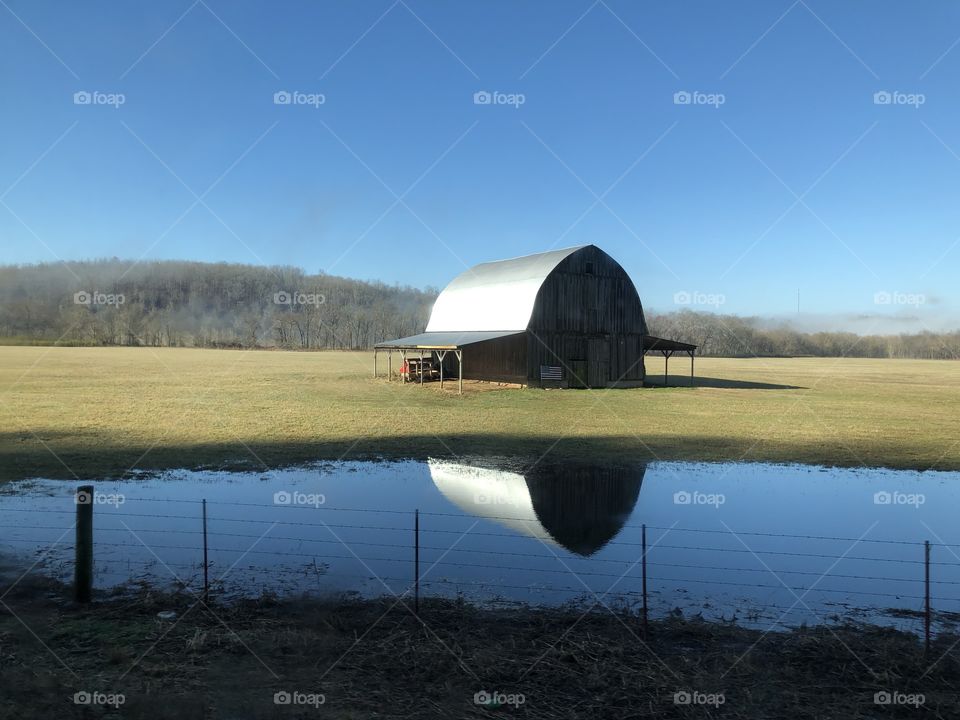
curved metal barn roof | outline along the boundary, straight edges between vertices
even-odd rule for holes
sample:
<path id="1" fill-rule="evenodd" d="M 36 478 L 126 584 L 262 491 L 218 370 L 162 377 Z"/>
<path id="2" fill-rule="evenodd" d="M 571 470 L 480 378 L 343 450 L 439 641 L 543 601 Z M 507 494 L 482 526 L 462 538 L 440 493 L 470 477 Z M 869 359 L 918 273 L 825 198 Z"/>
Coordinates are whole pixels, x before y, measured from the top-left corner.
<path id="1" fill-rule="evenodd" d="M 510 259 L 479 264 L 462 273 L 449 283 L 436 300 L 426 331 L 431 332 L 460 331 L 526 331 L 538 292 L 548 276 L 565 259 L 588 245 L 567 248 Z"/>

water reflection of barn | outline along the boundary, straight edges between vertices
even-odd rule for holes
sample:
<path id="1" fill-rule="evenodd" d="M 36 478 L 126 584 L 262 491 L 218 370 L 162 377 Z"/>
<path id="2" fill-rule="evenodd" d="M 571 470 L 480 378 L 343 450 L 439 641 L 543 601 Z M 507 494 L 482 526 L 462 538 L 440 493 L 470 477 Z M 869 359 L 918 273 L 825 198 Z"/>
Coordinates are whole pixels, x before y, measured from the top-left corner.
<path id="1" fill-rule="evenodd" d="M 400 353 L 404 367 L 416 366 L 420 378 L 442 372 L 444 377 L 559 387 L 640 387 L 645 379 L 644 353 L 655 350 L 667 357 L 678 352 L 688 353 L 693 364 L 694 345 L 649 336 L 640 298 L 630 277 L 614 259 L 593 244 L 480 264 L 458 275 L 437 297 L 425 333 L 376 344 L 375 353 L 386 351 L 391 369 L 393 351 Z"/>
<path id="2" fill-rule="evenodd" d="M 621 467 L 602 467 L 582 465 L 538 465 L 524 474 L 430 459 L 428 463 L 433 482 L 445 497 L 464 512 L 489 519 L 517 531 L 563 547 L 584 557 L 594 554 L 619 534 L 637 502 L 645 471 L 645 466 Z"/>

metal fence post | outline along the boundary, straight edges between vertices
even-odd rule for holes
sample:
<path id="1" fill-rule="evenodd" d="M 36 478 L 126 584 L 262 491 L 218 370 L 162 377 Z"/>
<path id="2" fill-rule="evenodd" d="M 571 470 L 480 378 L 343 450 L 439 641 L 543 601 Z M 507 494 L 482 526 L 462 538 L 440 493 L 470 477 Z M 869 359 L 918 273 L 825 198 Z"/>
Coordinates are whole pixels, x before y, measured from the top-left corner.
<path id="1" fill-rule="evenodd" d="M 204 590 L 203 597 L 205 603 L 207 602 L 209 590 L 208 567 L 208 554 L 207 531 L 207 502 L 205 498 L 202 501 L 203 549 Z"/>
<path id="2" fill-rule="evenodd" d="M 924 623 L 925 645 L 925 654 L 929 654 L 931 638 L 931 608 L 930 585 L 930 543 L 927 539 L 925 542 L 925 602 Z"/>
<path id="3" fill-rule="evenodd" d="M 82 603 L 91 602 L 93 571 L 93 512 L 94 488 L 91 484 L 78 487 L 75 495 L 76 511 L 75 567 L 74 580 L 74 596 L 76 601 Z"/>
<path id="4" fill-rule="evenodd" d="M 415 509 L 415 516 L 414 530 L 415 540 L 415 569 L 415 613 L 419 616 L 419 581 L 420 577 L 419 562 L 419 509 Z"/>
<path id="5" fill-rule="evenodd" d="M 647 553 L 646 530 L 646 525 L 642 524 L 642 598 L 643 628 L 643 635 L 645 640 L 647 639 L 648 625 L 648 610 L 647 587 Z"/>

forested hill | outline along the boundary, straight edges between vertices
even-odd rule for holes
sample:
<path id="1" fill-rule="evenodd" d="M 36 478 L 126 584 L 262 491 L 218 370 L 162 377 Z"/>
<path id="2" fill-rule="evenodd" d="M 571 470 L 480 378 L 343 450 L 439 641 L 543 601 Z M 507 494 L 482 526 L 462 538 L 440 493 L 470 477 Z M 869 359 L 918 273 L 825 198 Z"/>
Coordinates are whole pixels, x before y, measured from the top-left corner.
<path id="1" fill-rule="evenodd" d="M 109 260 L 0 267 L 0 343 L 37 344 L 214 347 L 275 347 L 293 349 L 363 349 L 383 340 L 419 333 L 424 329 L 438 291 L 357 280 L 323 274 L 310 275 L 297 268 L 172 261 L 134 261 Z M 698 344 L 700 354 L 718 356 L 828 356 L 960 359 L 960 332 L 865 336 L 842 332 L 801 333 L 786 326 L 773 327 L 762 319 L 683 310 L 660 314 L 647 310 L 650 334 Z"/>
<path id="2" fill-rule="evenodd" d="M 211 347 L 365 348 L 380 340 L 422 332 L 437 292 L 321 274 L 311 275 L 298 268 L 173 261 L 129 261 L 107 260 L 0 267 L 0 339 L 5 342 L 38 343 Z"/>
<path id="3" fill-rule="evenodd" d="M 807 333 L 797 331 L 784 323 L 776 325 L 762 318 L 699 312 L 685 309 L 664 314 L 650 312 L 646 313 L 650 333 L 659 337 L 675 339 L 696 344 L 700 355 L 729 357 L 780 356 L 790 357 L 803 356 L 880 358 L 960 359 L 960 331 L 867 335 L 836 331 Z"/>

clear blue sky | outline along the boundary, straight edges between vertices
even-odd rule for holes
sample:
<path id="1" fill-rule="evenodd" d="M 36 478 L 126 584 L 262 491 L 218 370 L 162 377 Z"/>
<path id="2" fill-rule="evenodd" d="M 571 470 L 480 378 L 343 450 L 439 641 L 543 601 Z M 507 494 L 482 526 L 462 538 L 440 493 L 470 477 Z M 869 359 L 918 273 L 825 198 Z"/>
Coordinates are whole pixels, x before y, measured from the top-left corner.
<path id="1" fill-rule="evenodd" d="M 898 315 L 918 327 L 958 326 L 960 239 L 960 4 L 767 0 L 752 2 L 497 1 L 476 3 L 420 0 L 99 2 L 4 0 L 0 3 L 0 243 L 0 262 L 17 263 L 115 256 L 283 264 L 390 282 L 442 286 L 467 264 L 592 241 L 609 252 L 631 273 L 647 306 L 670 310 L 677 292 L 724 296 L 723 312 L 785 316 L 796 312 L 797 290 L 809 316 Z M 122 93 L 123 105 L 74 104 L 74 92 Z M 523 105 L 473 103 L 477 91 L 523 94 Z M 323 105 L 273 103 L 278 91 L 324 95 Z M 674 93 L 684 92 L 722 95 L 723 105 L 674 103 Z M 890 306 L 874 302 L 877 292 L 902 293 Z M 879 91 L 900 92 L 889 105 L 873 101 Z"/>

